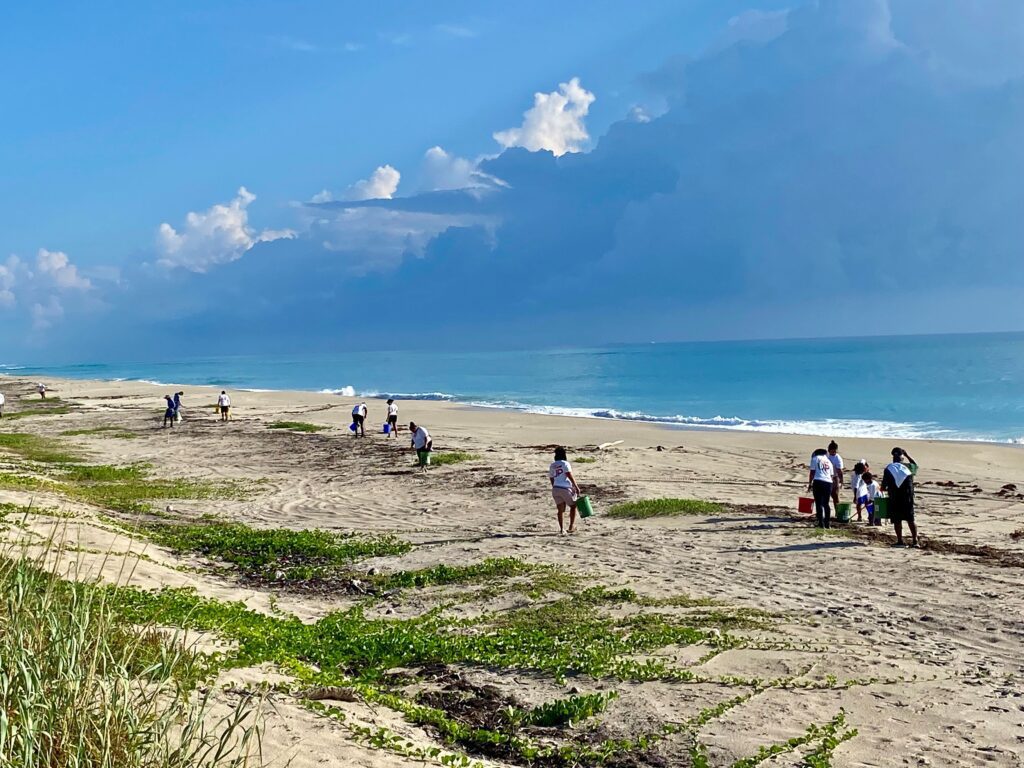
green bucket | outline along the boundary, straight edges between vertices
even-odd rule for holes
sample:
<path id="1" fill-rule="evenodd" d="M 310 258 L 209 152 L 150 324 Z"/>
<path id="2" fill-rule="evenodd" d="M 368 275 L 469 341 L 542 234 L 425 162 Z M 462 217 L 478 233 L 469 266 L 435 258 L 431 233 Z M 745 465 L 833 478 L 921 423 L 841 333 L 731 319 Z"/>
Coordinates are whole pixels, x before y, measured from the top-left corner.
<path id="1" fill-rule="evenodd" d="M 851 508 L 852 506 L 850 502 L 841 502 L 836 505 L 836 520 L 843 523 L 850 522 L 852 515 Z"/>
<path id="2" fill-rule="evenodd" d="M 874 506 L 874 519 L 886 519 L 889 517 L 888 508 L 888 499 L 883 497 L 876 497 L 873 502 Z"/>
<path id="3" fill-rule="evenodd" d="M 593 515 L 593 509 L 589 497 L 584 495 L 579 497 L 577 501 L 577 507 L 580 517 L 585 518 L 589 517 Z"/>

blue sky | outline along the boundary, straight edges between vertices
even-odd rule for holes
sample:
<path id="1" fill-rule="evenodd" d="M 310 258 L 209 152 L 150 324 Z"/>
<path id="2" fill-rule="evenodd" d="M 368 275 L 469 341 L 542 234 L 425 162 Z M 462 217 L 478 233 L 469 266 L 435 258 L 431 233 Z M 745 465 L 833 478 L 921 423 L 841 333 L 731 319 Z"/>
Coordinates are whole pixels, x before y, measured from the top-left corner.
<path id="1" fill-rule="evenodd" d="M 188 344 L 218 329 L 238 348 L 345 345 L 355 336 L 402 346 L 466 345 L 465 326 L 487 327 L 490 342 L 501 345 L 548 344 L 553 323 L 584 329 L 585 342 L 1024 328 L 1012 297 L 1021 285 L 1022 120 L 1024 4 L 1003 0 L 647 0 L 545 2 L 229 2 L 20 4 L 0 10 L 0 68 L 5 116 L 0 131 L 0 316 L 32 356 L 132 353 L 168 333 Z M 430 303 L 430 334 L 416 333 L 388 300 Z M 905 314 L 899 322 L 865 309 L 864 293 L 899 298 Z"/>

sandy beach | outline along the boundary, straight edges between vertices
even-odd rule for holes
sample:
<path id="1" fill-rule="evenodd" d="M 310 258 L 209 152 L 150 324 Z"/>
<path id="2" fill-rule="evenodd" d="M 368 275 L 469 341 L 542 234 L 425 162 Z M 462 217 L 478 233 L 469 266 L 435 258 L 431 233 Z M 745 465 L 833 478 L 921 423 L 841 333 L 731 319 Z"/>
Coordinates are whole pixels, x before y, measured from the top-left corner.
<path id="1" fill-rule="evenodd" d="M 370 399 L 367 436 L 356 440 L 347 429 L 355 399 L 318 393 L 231 391 L 233 420 L 222 424 L 213 408 L 219 388 L 49 379 L 50 392 L 67 411 L 0 421 L 0 431 L 30 433 L 74 446 L 96 465 L 151 464 L 153 477 L 250 485 L 246 497 L 161 501 L 165 516 L 238 521 L 257 528 L 319 529 L 394 536 L 413 545 L 405 554 L 365 560 L 358 568 L 383 573 L 507 558 L 556 567 L 609 589 L 627 588 L 652 601 L 680 595 L 771 618 L 765 625 L 735 628 L 744 641 L 710 654 L 708 645 L 671 643 L 647 655 L 693 675 L 645 680 L 575 675 L 564 681 L 523 668 L 468 665 L 444 673 L 532 706 L 573 693 L 617 692 L 605 711 L 574 727 L 629 738 L 665 722 L 680 724 L 741 695 L 744 700 L 667 736 L 626 766 L 699 764 L 690 736 L 695 733 L 708 765 L 963 766 L 1024 764 L 1024 536 L 1024 456 L 1020 446 L 902 440 L 919 464 L 918 519 L 924 550 L 895 549 L 857 529 L 816 533 L 795 506 L 807 483 L 807 457 L 830 438 L 746 432 L 684 430 L 640 423 L 527 414 L 424 401 L 401 402 L 398 440 L 380 434 L 385 402 Z M 521 592 L 474 597 L 473 586 L 403 591 L 371 600 L 350 593 L 312 592 L 245 582 L 194 557 L 134 539 L 106 509 L 41 488 L 0 490 L 0 502 L 56 508 L 63 516 L 37 515 L 6 534 L 10 541 L 58 526 L 75 545 L 61 555 L 62 566 L 131 584 L 146 589 L 191 585 L 201 594 L 275 616 L 294 615 L 308 625 L 363 599 L 368 615 L 399 621 L 444 605 L 445 615 L 460 618 L 545 605 L 552 597 Z M 327 701 L 345 720 L 311 710 L 287 692 L 292 672 L 269 662 L 222 671 L 219 683 L 236 692 L 263 682 L 278 686 L 266 715 L 264 756 L 270 766 L 390 766 L 439 763 L 445 754 L 466 753 L 474 765 L 524 765 L 460 748 L 388 706 L 356 696 L 354 701 Z M 546 473 L 554 445 L 567 445 L 577 479 L 598 512 L 575 535 L 559 537 Z M 634 520 L 604 516 L 617 503 L 665 497 L 721 502 L 721 512 Z M 412 419 L 430 429 L 435 451 L 471 453 L 470 460 L 417 472 L 404 425 Z M 891 440 L 841 438 L 839 447 L 848 467 L 865 457 L 880 474 L 893 445 Z M 0 376 L 9 415 L 41 406 L 32 380 Z M 820 737 L 773 751 L 842 714 L 843 740 L 817 764 Z M 174 429 L 161 429 L 162 396 L 183 389 L 184 421 Z M 397 750 L 360 736 L 354 727 L 387 730 L 421 751 Z M 316 434 L 267 428 L 280 420 L 325 426 Z M 25 465 L 3 453 L 4 472 L 26 472 Z M 615 617 L 640 610 L 634 604 L 609 607 Z M 666 605 L 655 609 L 678 618 L 686 609 Z"/>

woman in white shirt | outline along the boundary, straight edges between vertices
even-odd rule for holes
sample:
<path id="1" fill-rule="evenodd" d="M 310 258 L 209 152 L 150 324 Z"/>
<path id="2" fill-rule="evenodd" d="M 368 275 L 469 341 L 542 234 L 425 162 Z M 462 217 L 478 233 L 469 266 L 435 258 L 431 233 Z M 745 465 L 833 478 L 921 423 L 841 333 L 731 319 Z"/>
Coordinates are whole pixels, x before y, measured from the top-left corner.
<path id="1" fill-rule="evenodd" d="M 816 527 L 830 528 L 831 509 L 830 504 L 832 497 L 835 469 L 827 451 L 823 449 L 816 449 L 812 455 L 810 462 L 810 468 L 808 490 L 813 492 L 816 515 Z"/>
<path id="2" fill-rule="evenodd" d="M 566 533 L 564 526 L 564 513 L 567 506 L 570 510 L 570 520 L 568 532 L 574 534 L 577 511 L 577 502 L 580 494 L 580 490 L 572 474 L 570 462 L 568 462 L 565 448 L 557 447 L 554 454 L 554 459 L 549 468 L 549 479 L 551 483 L 552 493 L 557 509 L 557 514 L 560 536 Z"/>
<path id="3" fill-rule="evenodd" d="M 398 407 L 393 399 L 387 399 L 387 423 L 389 426 L 389 437 L 397 437 L 398 429 Z"/>

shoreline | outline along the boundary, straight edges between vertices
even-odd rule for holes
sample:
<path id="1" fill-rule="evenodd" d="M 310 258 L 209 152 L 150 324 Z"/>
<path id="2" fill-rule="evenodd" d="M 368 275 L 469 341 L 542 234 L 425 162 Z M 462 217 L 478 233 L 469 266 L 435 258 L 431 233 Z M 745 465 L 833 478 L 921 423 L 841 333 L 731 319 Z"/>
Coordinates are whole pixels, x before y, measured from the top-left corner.
<path id="1" fill-rule="evenodd" d="M 217 390 L 223 389 L 248 394 L 318 395 L 349 400 L 384 400 L 389 397 L 408 403 L 437 403 L 481 410 L 632 425 L 649 425 L 673 431 L 777 435 L 791 437 L 818 437 L 831 439 L 930 442 L 971 445 L 1002 445 L 1019 449 L 1024 447 L 1024 438 L 951 437 L 923 434 L 873 434 L 850 431 L 850 424 L 871 423 L 857 418 L 764 420 L 717 416 L 709 418 L 642 414 L 605 407 L 573 407 L 550 405 L 535 405 L 517 402 L 505 403 L 474 399 L 462 399 L 444 392 L 412 393 L 361 392 L 349 386 L 338 389 L 311 389 L 240 387 L 222 384 L 201 384 L 166 382 L 147 379 L 70 377 L 60 376 L 47 379 L 53 382 L 73 382 L 98 385 L 109 384 L 141 385 L 177 389 L 184 387 Z M 36 378 L 44 373 L 21 374 L 18 369 L 0 369 L 0 380 Z M 778 429 L 761 426 L 774 423 L 787 424 L 806 424 L 814 428 L 803 430 Z M 881 425 L 915 429 L 912 423 L 876 422 Z M 739 424 L 714 423 L 719 422 L 743 422 Z M 826 429 L 831 423 L 835 430 Z"/>
<path id="2" fill-rule="evenodd" d="M 891 548 L 892 526 L 870 530 L 863 522 L 816 532 L 795 507 L 807 484 L 809 451 L 825 443 L 819 437 L 719 430 L 661 429 L 664 425 L 513 412 L 435 401 L 399 401 L 402 432 L 395 440 L 377 431 L 384 404 L 371 400 L 366 439 L 349 435 L 349 408 L 358 399 L 303 391 L 232 392 L 234 420 L 222 423 L 212 409 L 219 386 L 174 386 L 73 379 L 49 380 L 54 397 L 42 408 L 32 378 L 0 379 L 13 419 L 0 419 L 0 434 L 26 434 L 3 449 L 4 472 L 41 478 L 35 486 L 7 480 L 0 502 L 33 512 L 6 539 L 37 547 L 54 525 L 69 533 L 60 568 L 116 582 L 129 572 L 132 586 L 158 596 L 165 587 L 240 610 L 277 638 L 274 652 L 218 677 L 242 690 L 268 682 L 292 691 L 307 684 L 275 659 L 319 665 L 332 647 L 349 659 L 349 634 L 336 632 L 338 617 L 399 643 L 381 648 L 383 669 L 405 669 L 429 692 L 438 686 L 425 653 L 443 638 L 445 650 L 468 619 L 503 633 L 510 622 L 528 622 L 507 637 L 530 654 L 495 658 L 463 654 L 448 660 L 447 671 L 533 706 L 563 700 L 571 693 L 616 692 L 620 698 L 592 722 L 627 738 L 648 732 L 650 723 L 701 720 L 692 737 L 707 747 L 711 765 L 728 766 L 805 734 L 841 712 L 856 733 L 836 748 L 834 766 L 890 765 L 895 742 L 911 760 L 938 766 L 1011 765 L 1024 733 L 1006 681 L 1021 678 L 1020 641 L 1024 628 L 1024 484 L 1024 462 L 1016 446 L 917 440 L 910 449 L 919 464 L 917 513 L 924 550 Z M 291 589 L 270 568 L 254 581 L 218 553 L 138 538 L 139 510 L 115 506 L 130 491 L 153 503 L 146 525 L 188 532 L 210 525 L 238 526 L 220 545 L 231 554 L 264 552 L 254 541 L 287 541 L 294 532 L 317 531 L 406 543 L 348 566 L 359 581 L 404 575 L 401 587 L 371 594 L 332 581 L 309 591 Z M 409 765 L 402 755 L 364 745 L 358 734 L 306 709 L 296 695 L 279 691 L 263 742 L 266 759 L 296 758 L 294 768 L 358 765 L 393 768 Z M 580 672 L 565 682 L 534 668 L 551 654 L 549 623 L 541 633 L 529 621 L 566 604 L 594 613 L 564 613 L 569 632 L 580 620 L 599 633 L 646 632 L 658 641 L 638 655 L 623 646 L 621 661 L 661 664 L 679 677 Z M 572 535 L 559 535 L 547 470 L 555 445 L 567 445 L 575 476 L 597 511 Z M 335 705 L 368 733 L 387 727 L 430 751 L 444 742 L 396 709 L 355 698 Z M 417 470 L 404 427 L 411 418 L 429 429 L 438 452 L 458 456 L 458 462 Z M 697 501 L 696 512 L 636 519 L 609 513 L 619 504 L 676 499 Z M 893 440 L 840 438 L 847 467 L 863 456 L 880 468 Z M 410 620 L 429 615 L 441 621 L 429 644 L 402 642 Z M 184 389 L 184 422 L 162 429 L 163 393 Z M 668 739 L 664 765 L 686 765 L 689 744 Z M 466 581 L 416 585 L 415 574 L 465 574 Z M 238 641 L 216 618 L 203 642 Z M 627 602 L 584 604 L 592 586 Z M 488 768 L 520 768 L 524 763 L 474 754 Z M 384 683 L 388 692 L 412 707 L 420 694 Z M 686 630 L 676 643 L 658 639 L 667 622 Z M 488 574 L 488 568 L 511 563 L 533 571 Z M 276 428 L 280 420 L 316 425 L 311 431 Z M 583 726 L 558 732 L 569 740 L 590 732 Z M 85 495 L 96 467 L 104 480 Z M 574 655 L 578 644 L 564 641 L 556 647 Z M 153 487 L 168 488 L 166 497 L 148 496 Z M 909 721 L 917 740 L 905 741 Z"/>

